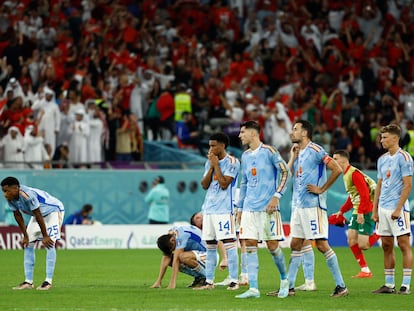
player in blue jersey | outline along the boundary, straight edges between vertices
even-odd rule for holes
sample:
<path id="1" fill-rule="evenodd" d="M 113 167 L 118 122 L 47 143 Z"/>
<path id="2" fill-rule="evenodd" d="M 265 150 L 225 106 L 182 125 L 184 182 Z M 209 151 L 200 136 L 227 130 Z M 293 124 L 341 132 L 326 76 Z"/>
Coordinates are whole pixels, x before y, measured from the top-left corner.
<path id="1" fill-rule="evenodd" d="M 7 177 L 1 181 L 2 190 L 5 197 L 23 234 L 23 237 L 20 243 L 24 250 L 24 265 L 25 281 L 12 289 L 18 290 L 29 289 L 33 289 L 33 279 L 35 260 L 35 254 L 34 247 L 37 240 L 41 240 L 46 249 L 46 279 L 41 285 L 37 287 L 37 290 L 49 290 L 52 286 L 52 282 L 56 261 L 56 255 L 55 242 L 61 238 L 61 227 L 64 216 L 64 207 L 61 201 L 44 191 L 23 185 L 14 177 Z M 23 218 L 22 212 L 31 216 L 29 221 L 27 227 Z"/>
<path id="2" fill-rule="evenodd" d="M 373 220 L 378 222 L 378 233 L 381 237 L 384 259 L 385 285 L 372 293 L 381 294 L 395 293 L 395 265 L 394 238 L 398 240 L 398 245 L 402 253 L 403 279 L 398 294 L 410 294 L 410 286 L 413 260 L 412 257 L 412 249 L 410 243 L 410 209 L 408 199 L 410 193 L 412 189 L 413 159 L 410 155 L 399 147 L 399 142 L 401 135 L 401 130 L 398 125 L 392 124 L 381 128 L 381 144 L 388 152 L 381 156 L 378 160 L 377 166 L 378 174 L 377 172 L 378 181 L 374 199 L 373 216 Z"/>
<path id="3" fill-rule="evenodd" d="M 161 288 L 162 284 L 161 283 L 167 269 L 170 265 L 172 268 L 171 278 L 168 287 L 170 289 L 175 289 L 178 272 L 180 271 L 189 275 L 193 276 L 195 280 L 192 285 L 195 286 L 199 284 L 203 284 L 205 280 L 205 268 L 206 245 L 202 238 L 202 233 L 200 229 L 192 225 L 186 226 L 176 226 L 170 229 L 168 233 L 159 237 L 157 241 L 158 248 L 164 253 L 160 265 L 159 276 L 151 288 Z"/>
<path id="4" fill-rule="evenodd" d="M 330 295 L 333 297 L 348 296 L 348 291 L 343 280 L 336 255 L 328 243 L 328 225 L 326 199 L 326 192 L 330 186 L 334 183 L 341 173 L 341 169 L 337 162 L 332 159 L 321 146 L 316 144 L 311 141 L 313 129 L 311 123 L 305 120 L 297 120 L 293 126 L 291 136 L 293 144 L 288 165 L 293 175 L 292 209 L 295 209 L 291 221 L 291 254 L 290 263 L 288 271 L 289 287 L 289 295 L 295 295 L 294 287 L 298 270 L 301 262 L 301 250 L 305 239 L 314 240 L 319 251 L 324 254 L 329 268 L 332 274 L 336 284 L 335 291 Z M 332 171 L 329 177 L 327 177 L 326 167 Z"/>
<path id="5" fill-rule="evenodd" d="M 233 198 L 235 194 L 236 185 L 240 167 L 240 163 L 238 159 L 226 153 L 226 149 L 229 144 L 229 137 L 223 133 L 217 133 L 210 136 L 209 141 L 209 146 L 208 159 L 205 164 L 205 168 L 201 184 L 203 188 L 207 191 L 202 208 L 203 214 L 203 238 L 206 242 L 207 246 L 206 269 L 206 283 L 202 286 L 194 289 L 201 290 L 214 288 L 214 274 L 217 263 L 217 245 L 218 241 L 222 241 L 227 257 L 230 280 L 227 290 L 236 290 L 239 288 L 238 281 L 238 254 L 237 250 Z"/>
<path id="6" fill-rule="evenodd" d="M 258 241 L 266 241 L 268 249 L 280 273 L 280 293 L 289 291 L 284 254 L 278 242 L 284 238 L 279 204 L 279 200 L 286 191 L 289 174 L 287 166 L 277 150 L 270 146 L 263 144 L 260 140 L 260 125 L 254 121 L 247 121 L 241 125 L 239 137 L 243 145 L 250 147 L 243 153 L 241 161 L 241 173 L 240 196 L 238 207 L 241 211 L 240 230 L 240 239 L 245 240 L 246 248 L 246 258 L 249 284 L 250 289 L 235 298 L 260 298 L 260 293 L 258 287 L 258 256 L 257 251 Z"/>

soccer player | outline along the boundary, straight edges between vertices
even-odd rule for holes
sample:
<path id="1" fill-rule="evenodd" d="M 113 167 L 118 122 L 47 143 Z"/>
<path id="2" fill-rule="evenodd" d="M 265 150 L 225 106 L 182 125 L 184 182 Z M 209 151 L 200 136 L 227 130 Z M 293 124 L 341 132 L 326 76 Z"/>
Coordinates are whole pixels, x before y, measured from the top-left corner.
<path id="1" fill-rule="evenodd" d="M 163 256 L 161 260 L 159 274 L 157 279 L 151 288 L 162 288 L 161 282 L 169 265 L 172 269 L 171 278 L 168 287 L 170 289 L 176 289 L 176 282 L 179 271 L 195 277 L 194 283 L 189 286 L 194 287 L 203 284 L 205 280 L 205 268 L 206 245 L 204 241 L 202 241 L 202 232 L 198 227 L 191 225 L 189 226 L 175 226 L 166 234 L 159 237 L 157 241 L 158 248 L 163 252 Z"/>
<path id="2" fill-rule="evenodd" d="M 35 254 L 34 247 L 37 240 L 41 240 L 46 249 L 46 278 L 44 282 L 35 289 L 40 290 L 49 290 L 52 286 L 52 282 L 56 261 L 56 252 L 55 245 L 56 241 L 60 239 L 62 222 L 64 217 L 64 206 L 62 202 L 45 191 L 23 185 L 14 177 L 7 177 L 1 181 L 2 190 L 5 197 L 23 234 L 23 237 L 20 243 L 24 250 L 24 265 L 25 281 L 12 289 L 19 290 L 34 289 L 33 281 L 35 258 Z M 27 228 L 21 212 L 31 215 Z"/>
<path id="3" fill-rule="evenodd" d="M 401 135 L 401 130 L 399 126 L 394 124 L 390 124 L 381 128 L 381 143 L 384 149 L 388 151 L 378 159 L 377 165 L 378 175 L 377 187 L 375 193 L 373 212 L 373 220 L 378 222 L 378 233 L 381 237 L 382 245 L 384 256 L 384 263 L 385 285 L 372 293 L 381 294 L 395 293 L 395 266 L 394 237 L 396 237 L 400 249 L 402 253 L 403 281 L 398 294 L 410 294 L 410 287 L 412 268 L 412 250 L 409 239 L 410 235 L 410 210 L 408 197 L 412 189 L 413 161 L 412 157 L 407 152 L 402 150 L 399 146 L 399 142 Z"/>
<path id="4" fill-rule="evenodd" d="M 375 233 L 375 223 L 372 219 L 372 214 L 373 202 L 376 186 L 376 182 L 368 176 L 349 163 L 350 155 L 346 150 L 338 150 L 333 153 L 333 158 L 339 165 L 343 172 L 343 177 L 345 188 L 349 195 L 346 201 L 342 206 L 336 215 L 342 215 L 353 208 L 353 212 L 348 227 L 348 244 L 361 269 L 361 271 L 352 278 L 372 278 L 372 273 L 368 266 L 362 251 L 368 249 L 377 242 L 380 236 Z"/>
<path id="5" fill-rule="evenodd" d="M 238 254 L 236 240 L 235 221 L 233 207 L 233 197 L 235 192 L 235 188 L 240 167 L 240 163 L 238 159 L 226 153 L 226 149 L 229 144 L 229 137 L 223 133 L 217 133 L 210 136 L 209 141 L 209 150 L 201 185 L 207 191 L 203 205 L 203 240 L 205 240 L 207 245 L 206 268 L 206 281 L 205 285 L 194 289 L 201 290 L 214 288 L 214 274 L 217 263 L 217 241 L 222 241 L 226 251 L 230 278 L 230 283 L 227 290 L 236 290 L 239 288 L 238 281 Z"/>
<path id="6" fill-rule="evenodd" d="M 311 123 L 305 120 L 298 120 L 294 123 L 291 135 L 293 145 L 291 149 L 288 165 L 293 175 L 292 209 L 296 209 L 292 215 L 291 226 L 291 254 L 290 263 L 288 271 L 289 287 L 289 295 L 295 295 L 294 287 L 298 270 L 301 262 L 301 250 L 305 239 L 314 240 L 318 249 L 325 257 L 336 284 L 335 291 L 330 295 L 333 297 L 348 296 L 348 290 L 345 286 L 336 255 L 328 243 L 328 225 L 326 199 L 326 192 L 330 186 L 334 183 L 341 173 L 341 169 L 337 163 L 330 157 L 322 147 L 316 144 L 311 141 L 313 129 Z M 332 171 L 328 179 L 327 176 L 326 167 Z"/>
<path id="7" fill-rule="evenodd" d="M 243 145 L 250 147 L 243 153 L 241 163 L 241 173 L 240 196 L 238 207 L 241 211 L 240 230 L 240 239 L 245 240 L 246 248 L 246 257 L 249 285 L 250 289 L 235 298 L 260 298 L 260 293 L 258 287 L 258 271 L 259 267 L 257 249 L 259 240 L 266 241 L 267 247 L 280 274 L 280 293 L 289 292 L 284 255 L 278 241 L 284 239 L 279 203 L 279 200 L 286 191 L 289 174 L 287 166 L 277 150 L 270 146 L 263 144 L 260 140 L 260 125 L 254 121 L 246 121 L 241 125 L 239 137 Z"/>

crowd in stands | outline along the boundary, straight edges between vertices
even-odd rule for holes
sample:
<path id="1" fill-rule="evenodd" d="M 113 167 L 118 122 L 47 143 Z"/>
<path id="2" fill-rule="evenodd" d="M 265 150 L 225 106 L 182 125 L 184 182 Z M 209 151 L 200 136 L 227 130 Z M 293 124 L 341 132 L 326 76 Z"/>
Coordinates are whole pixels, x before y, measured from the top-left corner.
<path id="1" fill-rule="evenodd" d="M 298 118 L 310 120 L 315 127 L 314 141 L 324 146 L 326 150 L 347 149 L 351 154 L 351 161 L 365 168 L 373 168 L 382 151 L 378 139 L 379 127 L 395 121 L 403 130 L 402 146 L 414 156 L 414 6 L 413 0 L 361 1 L 342 0 L 143 0 L 139 1 L 125 0 L 53 0 L 49 1 L 9 0 L 2 2 L 0 18 L 0 128 L 3 166 L 15 168 L 67 167 L 68 163 L 74 163 L 81 167 L 86 163 L 98 163 L 104 161 L 138 161 L 143 159 L 143 140 L 171 140 L 195 145 L 219 129 L 230 135 L 233 146 L 241 147 L 237 136 L 241 122 L 250 119 L 258 120 L 263 127 L 262 139 L 280 150 L 285 157 L 289 153 L 291 122 Z"/>

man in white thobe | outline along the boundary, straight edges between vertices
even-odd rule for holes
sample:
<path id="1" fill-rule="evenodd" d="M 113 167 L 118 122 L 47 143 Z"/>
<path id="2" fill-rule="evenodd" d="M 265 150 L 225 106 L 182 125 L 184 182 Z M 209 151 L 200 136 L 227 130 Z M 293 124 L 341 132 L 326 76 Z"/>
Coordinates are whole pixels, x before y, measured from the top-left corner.
<path id="1" fill-rule="evenodd" d="M 57 136 L 59 132 L 60 128 L 61 117 L 60 113 L 59 108 L 55 100 L 55 96 L 54 91 L 47 87 L 44 87 L 44 99 L 37 102 L 32 106 L 32 110 L 37 111 L 38 127 L 39 133 L 41 133 L 44 138 L 44 143 L 50 145 L 51 150 L 53 155 L 54 151 L 55 153 Z"/>
<path id="2" fill-rule="evenodd" d="M 25 130 L 24 140 L 25 152 L 24 157 L 27 167 L 31 169 L 41 170 L 44 169 L 44 162 L 52 160 L 45 147 L 43 137 L 38 135 L 37 129 L 34 125 L 29 125 Z"/>
<path id="3" fill-rule="evenodd" d="M 85 164 L 88 160 L 88 147 L 87 145 L 88 141 L 88 137 L 90 133 L 90 129 L 89 124 L 84 118 L 85 113 L 84 109 L 80 109 L 75 112 L 75 120 L 72 124 L 70 128 L 71 134 L 69 145 L 69 159 L 71 163 L 78 164 Z"/>
<path id="4" fill-rule="evenodd" d="M 0 142 L 0 147 L 4 148 L 3 152 L 4 154 L 4 162 L 5 160 L 4 168 L 24 169 L 24 141 L 22 136 L 18 128 L 14 126 L 12 126 L 8 129 L 8 133 L 4 136 Z M 12 162 L 20 162 L 18 163 L 10 163 Z"/>

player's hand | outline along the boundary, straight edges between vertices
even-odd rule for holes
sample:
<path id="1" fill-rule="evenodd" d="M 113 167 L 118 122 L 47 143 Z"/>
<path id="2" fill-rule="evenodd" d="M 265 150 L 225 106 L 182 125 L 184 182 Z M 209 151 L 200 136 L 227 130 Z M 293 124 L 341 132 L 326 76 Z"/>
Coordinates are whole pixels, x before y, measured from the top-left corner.
<path id="1" fill-rule="evenodd" d="M 210 152 L 209 152 L 207 156 L 209 161 L 210 161 L 211 166 L 214 166 L 219 164 L 219 161 L 218 156 L 217 156 L 214 154 Z"/>
<path id="2" fill-rule="evenodd" d="M 28 247 L 29 243 L 29 240 L 27 236 L 25 236 L 21 239 L 20 244 L 22 247 L 23 248 Z"/>
<path id="3" fill-rule="evenodd" d="M 279 205 L 279 198 L 275 197 L 272 197 L 272 198 L 267 207 L 266 206 L 266 211 L 268 214 L 272 214 L 273 213 L 277 210 L 277 206 Z"/>
<path id="4" fill-rule="evenodd" d="M 307 186 L 307 191 L 311 193 L 317 194 L 321 194 L 323 193 L 322 188 L 319 187 L 315 185 L 309 184 Z"/>
<path id="5" fill-rule="evenodd" d="M 160 283 L 156 282 L 151 286 L 149 287 L 152 288 L 161 288 L 162 287 Z"/>
<path id="6" fill-rule="evenodd" d="M 297 155 L 298 157 L 299 151 L 299 144 L 295 143 L 294 143 L 291 148 L 290 153 L 290 155 L 292 159 L 296 159 Z"/>
<path id="7" fill-rule="evenodd" d="M 54 246 L 55 242 L 48 236 L 47 236 L 45 237 L 44 237 L 42 241 L 43 245 L 47 248 L 52 248 Z"/>
<path id="8" fill-rule="evenodd" d="M 379 219 L 378 214 L 377 212 L 373 212 L 371 218 L 374 222 L 378 222 Z"/>
<path id="9" fill-rule="evenodd" d="M 394 210 L 392 214 L 391 213 L 391 218 L 392 220 L 396 220 L 400 217 L 401 213 L 400 211 Z"/>
<path id="10" fill-rule="evenodd" d="M 361 225 L 364 224 L 364 215 L 360 213 L 358 213 L 357 218 L 357 223 Z"/>
<path id="11" fill-rule="evenodd" d="M 220 270 L 220 271 L 224 271 L 228 266 L 228 262 L 227 257 L 226 259 L 222 259 L 219 266 Z"/>

